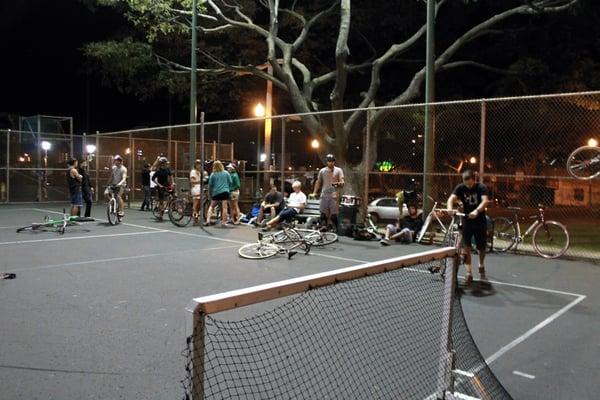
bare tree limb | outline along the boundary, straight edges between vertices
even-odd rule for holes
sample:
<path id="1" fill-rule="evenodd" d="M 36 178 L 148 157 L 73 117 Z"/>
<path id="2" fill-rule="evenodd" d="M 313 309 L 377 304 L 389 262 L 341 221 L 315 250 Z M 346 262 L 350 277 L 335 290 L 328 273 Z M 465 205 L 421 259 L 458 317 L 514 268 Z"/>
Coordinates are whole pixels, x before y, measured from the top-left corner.
<path id="1" fill-rule="evenodd" d="M 292 45 L 293 51 L 296 51 L 305 41 L 309 34 L 310 30 L 318 20 L 327 15 L 333 12 L 337 6 L 340 2 L 340 0 L 337 0 L 332 3 L 330 7 L 318 13 L 306 22 L 306 19 L 303 28 L 300 34 L 295 40 Z"/>

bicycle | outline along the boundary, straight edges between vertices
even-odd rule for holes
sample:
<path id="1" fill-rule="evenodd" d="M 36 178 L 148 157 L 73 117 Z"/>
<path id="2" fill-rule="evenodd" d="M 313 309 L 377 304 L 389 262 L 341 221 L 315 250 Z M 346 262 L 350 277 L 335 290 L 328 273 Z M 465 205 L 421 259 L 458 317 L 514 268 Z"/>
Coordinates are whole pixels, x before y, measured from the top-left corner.
<path id="1" fill-rule="evenodd" d="M 274 234 L 265 235 L 261 232 L 258 233 L 258 242 L 247 244 L 243 246 L 238 250 L 238 254 L 243 258 L 252 259 L 265 259 L 280 254 L 287 254 L 288 260 L 292 258 L 298 252 L 295 250 L 299 248 L 304 250 L 305 255 L 309 255 L 312 243 L 302 238 L 298 232 L 292 228 L 284 227 L 284 229 Z"/>
<path id="2" fill-rule="evenodd" d="M 600 147 L 594 146 L 582 146 L 573 151 L 569 156 L 567 163 L 567 170 L 572 177 L 581 180 L 591 180 L 600 176 Z"/>
<path id="3" fill-rule="evenodd" d="M 451 221 L 446 230 L 442 244 L 446 247 L 452 247 L 456 249 L 459 265 L 464 262 L 463 253 L 463 237 L 462 233 L 464 224 L 464 219 L 466 218 L 466 214 L 453 210 L 444 210 L 442 211 L 452 215 Z M 429 267 L 429 272 L 433 274 L 438 273 L 444 278 L 447 265 L 447 260 L 443 259 L 439 265 Z"/>
<path id="4" fill-rule="evenodd" d="M 441 209 L 437 208 L 438 202 L 434 202 L 432 209 L 426 218 L 421 229 L 416 237 L 416 242 L 421 243 L 425 236 L 428 231 L 431 224 L 437 222 L 438 225 L 445 237 L 448 233 L 450 225 L 448 227 L 444 225 L 440 218 L 440 214 L 447 211 L 445 209 Z M 431 241 L 432 243 L 434 235 L 435 237 L 435 232 L 432 232 Z"/>
<path id="5" fill-rule="evenodd" d="M 507 207 L 514 212 L 513 220 L 503 217 L 494 218 L 494 224 L 493 237 L 494 249 L 499 252 L 505 252 L 514 248 L 516 250 L 519 244 L 523 243 L 526 237 L 530 234 L 532 235 L 532 247 L 539 256 L 546 258 L 552 259 L 560 257 L 565 254 L 570 244 L 570 237 L 566 227 L 562 224 L 556 221 L 545 219 L 544 206 L 538 205 L 538 214 L 528 218 L 535 220 L 522 235 L 519 219 L 519 211 L 522 209 L 518 207 Z"/>
<path id="6" fill-rule="evenodd" d="M 79 225 L 80 222 L 91 222 L 95 221 L 94 219 L 89 217 L 71 216 L 67 216 L 65 209 L 63 209 L 63 214 L 62 218 L 58 219 L 52 219 L 47 216 L 44 217 L 44 221 L 40 223 L 33 223 L 27 226 L 19 228 L 15 231 L 18 233 L 25 231 L 33 231 L 44 230 L 44 228 L 53 228 L 59 234 L 64 234 L 68 226 Z"/>
<path id="7" fill-rule="evenodd" d="M 297 240 L 304 240 L 310 243 L 310 245 L 320 247 L 328 245 L 338 241 L 338 236 L 336 233 L 328 231 L 322 231 L 311 229 L 304 229 L 295 227 L 295 225 L 284 222 L 281 225 L 283 229 L 270 235 L 262 235 L 265 236 L 273 236 L 275 243 L 285 242 L 291 238 L 295 238 Z"/>
<path id="8" fill-rule="evenodd" d="M 178 198 L 173 199 L 170 203 L 168 207 L 168 215 L 171 222 L 175 225 L 179 227 L 184 227 L 188 225 L 192 219 L 194 214 L 193 209 L 193 205 L 192 196 L 186 195 L 185 196 Z M 185 188 L 180 191 L 184 193 L 188 192 Z"/>
<path id="9" fill-rule="evenodd" d="M 120 188 L 113 185 L 107 186 L 109 198 L 107 205 L 107 218 L 110 225 L 116 225 L 120 223 L 122 218 L 123 217 L 119 214 L 123 211 L 120 208 L 120 203 L 114 193 Z"/>
<path id="10" fill-rule="evenodd" d="M 162 221 L 165 212 L 169 212 L 172 203 L 177 197 L 173 186 L 165 186 L 163 187 L 158 187 L 159 197 L 160 198 L 160 191 L 163 190 L 167 193 L 167 199 L 161 199 L 163 200 L 158 199 L 152 208 L 152 213 L 154 217 L 157 221 Z"/>

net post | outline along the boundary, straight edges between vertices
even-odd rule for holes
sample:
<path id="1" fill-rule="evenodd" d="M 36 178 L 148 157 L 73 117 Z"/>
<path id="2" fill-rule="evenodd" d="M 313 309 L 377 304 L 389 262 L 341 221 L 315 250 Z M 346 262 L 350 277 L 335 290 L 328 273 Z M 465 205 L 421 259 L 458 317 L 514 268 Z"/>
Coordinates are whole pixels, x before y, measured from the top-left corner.
<path id="1" fill-rule="evenodd" d="M 285 142 L 285 138 L 286 122 L 285 118 L 281 118 L 281 152 L 280 165 L 281 183 L 281 187 L 280 189 L 282 193 L 284 192 L 285 180 L 285 147 L 286 143 Z"/>
<path id="2" fill-rule="evenodd" d="M 191 388 L 192 400 L 204 400 L 204 349 L 205 324 L 206 314 L 201 309 L 200 305 L 198 305 L 193 312 L 193 323 L 192 346 L 192 371 Z"/>
<path id="3" fill-rule="evenodd" d="M 452 342 L 452 331 L 453 313 L 456 284 L 456 276 L 459 264 L 459 258 L 458 254 L 454 254 L 451 259 L 450 268 L 446 268 L 444 282 L 444 296 L 443 309 L 442 326 L 440 340 L 440 349 L 439 364 L 436 399 L 444 399 L 447 391 L 453 392 L 453 377 L 452 373 L 454 361 L 454 354 Z"/>

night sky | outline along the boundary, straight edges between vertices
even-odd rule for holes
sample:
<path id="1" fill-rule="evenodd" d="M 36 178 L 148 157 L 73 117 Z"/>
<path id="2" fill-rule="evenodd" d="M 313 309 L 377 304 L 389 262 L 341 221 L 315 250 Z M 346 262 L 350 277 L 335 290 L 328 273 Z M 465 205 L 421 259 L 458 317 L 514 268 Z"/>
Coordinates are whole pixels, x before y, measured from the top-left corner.
<path id="1" fill-rule="evenodd" d="M 97 76 L 86 77 L 84 59 L 80 49 L 85 43 L 110 38 L 113 32 L 124 24 L 120 16 L 108 10 L 91 11 L 77 0 L 3 0 L 0 4 L 0 71 L 0 128 L 10 128 L 7 114 L 15 116 L 33 115 L 37 114 L 74 116 L 75 133 L 112 130 L 140 126 L 150 126 L 169 123 L 168 103 L 167 96 L 143 103 L 131 96 L 121 94 L 115 90 L 100 86 Z M 186 122 L 187 111 L 174 108 L 174 122 Z"/>

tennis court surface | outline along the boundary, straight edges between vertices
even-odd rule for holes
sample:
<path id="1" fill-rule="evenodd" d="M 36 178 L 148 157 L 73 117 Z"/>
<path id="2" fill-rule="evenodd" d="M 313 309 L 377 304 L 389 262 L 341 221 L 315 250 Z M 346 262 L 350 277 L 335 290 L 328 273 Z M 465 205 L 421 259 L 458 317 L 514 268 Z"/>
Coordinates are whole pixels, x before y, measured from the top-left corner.
<path id="1" fill-rule="evenodd" d="M 283 256 L 257 261 L 240 259 L 236 251 L 242 244 L 256 240 L 256 230 L 243 226 L 232 228 L 176 228 L 168 222 L 156 223 L 150 213 L 128 210 L 123 224 L 112 228 L 104 221 L 104 208 L 97 205 L 94 214 L 98 221 L 68 228 L 63 236 L 53 232 L 15 233 L 16 227 L 62 214 L 62 205 L 15 205 L 0 207 L 0 272 L 14 272 L 16 280 L 0 280 L 0 375 L 2 399 L 61 399 L 84 398 L 169 399 L 183 397 L 182 381 L 185 377 L 185 340 L 191 329 L 191 315 L 185 309 L 193 298 L 330 270 L 427 250 L 432 247 L 418 245 L 381 247 L 377 242 L 359 242 L 344 238 L 331 246 L 311 251 L 310 255 L 299 254 L 289 261 Z M 600 277 L 600 267 L 594 263 L 564 260 L 552 261 L 529 256 L 490 255 L 488 261 L 489 284 L 478 284 L 461 290 L 463 310 L 471 333 L 492 370 L 514 398 L 597 398 L 600 386 L 597 376 L 597 361 L 600 355 L 600 297 L 597 288 Z M 413 337 L 397 337 L 402 342 L 419 341 L 420 332 L 413 332 Z M 422 295 L 423 288 L 415 287 L 415 299 Z"/>

